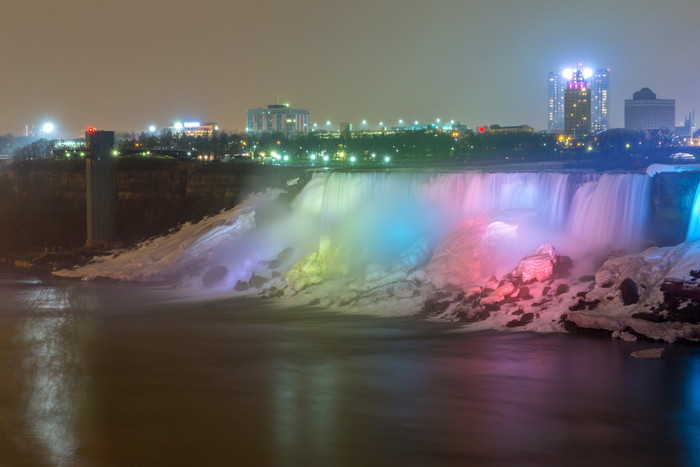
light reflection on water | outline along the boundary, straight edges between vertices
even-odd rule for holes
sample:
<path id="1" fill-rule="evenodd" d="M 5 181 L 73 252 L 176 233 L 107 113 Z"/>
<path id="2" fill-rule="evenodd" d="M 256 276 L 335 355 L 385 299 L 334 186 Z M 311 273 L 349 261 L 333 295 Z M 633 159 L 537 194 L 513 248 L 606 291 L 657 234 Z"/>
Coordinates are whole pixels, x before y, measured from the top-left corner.
<path id="1" fill-rule="evenodd" d="M 274 309 L 264 302 L 247 300 L 178 304 L 163 300 L 162 291 L 113 285 L 46 281 L 0 274 L 0 381 L 0 460 L 0 465 L 513 465 L 697 465 L 700 455 L 700 348 L 678 346 L 668 348 L 662 361 L 631 360 L 629 352 L 652 345 L 558 335 L 514 334 L 469 334 L 447 324 L 351 316 L 306 309 Z"/>
<path id="2" fill-rule="evenodd" d="M 87 296 L 72 294 L 69 288 L 55 287 L 29 282 L 33 287 L 19 289 L 17 296 L 23 316 L 20 321 L 17 349 L 22 353 L 20 367 L 25 386 L 23 395 L 26 400 L 25 419 L 27 425 L 51 463 L 62 466 L 77 465 L 75 456 L 78 443 L 76 431 L 80 405 L 84 401 L 85 381 L 84 355 L 89 334 L 89 317 L 84 316 L 91 304 Z"/>

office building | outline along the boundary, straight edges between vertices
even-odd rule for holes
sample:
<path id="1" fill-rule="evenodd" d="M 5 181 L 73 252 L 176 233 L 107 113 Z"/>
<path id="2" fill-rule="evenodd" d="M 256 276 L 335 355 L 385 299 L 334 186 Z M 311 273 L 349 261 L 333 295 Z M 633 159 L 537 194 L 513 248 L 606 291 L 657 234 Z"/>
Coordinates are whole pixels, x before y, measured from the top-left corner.
<path id="1" fill-rule="evenodd" d="M 591 96 L 590 83 L 585 80 L 583 70 L 579 69 L 572 73 L 572 78 L 567 84 L 565 92 L 565 134 L 575 137 L 581 137 L 591 133 Z"/>
<path id="2" fill-rule="evenodd" d="M 548 75 L 548 130 L 552 133 L 561 133 L 564 129 L 564 97 L 566 86 L 566 81 L 561 72 L 550 72 Z"/>
<path id="3" fill-rule="evenodd" d="M 282 105 L 278 104 L 276 105 L 270 105 L 266 108 L 248 109 L 246 113 L 246 132 L 249 134 L 280 133 L 290 136 L 296 134 L 309 132 L 310 128 L 310 112 L 307 110 L 290 108 L 288 104 Z"/>
<path id="4" fill-rule="evenodd" d="M 597 132 L 607 130 L 610 126 L 610 68 L 603 68 L 592 70 L 588 68 L 582 70 L 584 79 L 589 81 L 591 96 L 591 119 L 592 131 Z M 548 77 L 548 129 L 550 133 L 560 133 L 565 131 L 565 95 L 568 83 L 572 79 L 574 72 L 570 68 L 561 72 L 549 72 Z"/>
<path id="5" fill-rule="evenodd" d="M 206 123 L 202 124 L 196 121 L 192 121 L 188 122 L 176 122 L 167 128 L 175 135 L 202 137 L 211 138 L 214 133 L 219 131 L 219 125 L 216 123 Z"/>
<path id="6" fill-rule="evenodd" d="M 595 133 L 610 129 L 610 118 L 609 114 L 610 110 L 609 102 L 610 90 L 610 68 L 605 69 L 596 69 L 591 79 L 591 110 L 592 128 Z"/>
<path id="7" fill-rule="evenodd" d="M 625 99 L 625 128 L 636 130 L 650 130 L 654 131 L 663 130 L 674 132 L 675 128 L 675 99 L 657 99 L 656 94 L 648 88 L 644 88 L 634 93 L 633 99 Z"/>

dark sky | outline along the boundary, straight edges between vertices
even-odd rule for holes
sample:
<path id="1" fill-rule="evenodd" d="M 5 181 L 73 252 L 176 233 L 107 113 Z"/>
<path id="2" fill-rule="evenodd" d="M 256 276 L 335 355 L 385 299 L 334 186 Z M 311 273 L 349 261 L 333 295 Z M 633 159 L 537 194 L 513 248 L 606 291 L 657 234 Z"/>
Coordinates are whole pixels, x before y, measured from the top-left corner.
<path id="1" fill-rule="evenodd" d="M 661 98 L 676 98 L 677 120 L 700 103 L 700 0 L 589 0 L 577 2 L 561 0 L 350 0 L 242 1 L 171 0 L 67 1 L 25 0 L 4 3 L 0 18 L 0 54 L 3 63 L 0 93 L 0 133 L 22 134 L 26 123 L 54 120 L 64 136 L 75 136 L 88 126 L 121 131 L 140 131 L 150 124 L 165 125 L 177 120 L 217 121 L 226 130 L 244 130 L 246 108 L 262 107 L 279 100 L 311 111 L 311 122 L 378 121 L 454 119 L 473 127 L 483 124 L 529 124 L 539 129 L 546 128 L 546 72 L 574 65 L 578 59 L 588 66 L 612 68 L 612 125 L 623 126 L 623 100 L 647 85 Z"/>

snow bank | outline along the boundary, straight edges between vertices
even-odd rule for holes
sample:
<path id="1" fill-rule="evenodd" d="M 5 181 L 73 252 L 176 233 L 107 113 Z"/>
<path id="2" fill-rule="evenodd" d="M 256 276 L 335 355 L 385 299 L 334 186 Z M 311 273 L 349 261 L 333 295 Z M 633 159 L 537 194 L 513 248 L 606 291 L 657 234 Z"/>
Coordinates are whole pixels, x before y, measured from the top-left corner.
<path id="1" fill-rule="evenodd" d="M 116 251 L 111 255 L 96 258 L 82 267 L 60 270 L 53 273 L 55 276 L 88 280 L 104 278 L 122 281 L 152 282 L 165 280 L 171 277 L 201 269 L 225 249 L 255 227 L 255 210 L 257 206 L 277 198 L 281 191 L 269 191 L 264 194 L 253 195 L 234 208 L 204 219 L 197 223 L 186 223 L 173 233 L 146 241 L 129 250 Z"/>

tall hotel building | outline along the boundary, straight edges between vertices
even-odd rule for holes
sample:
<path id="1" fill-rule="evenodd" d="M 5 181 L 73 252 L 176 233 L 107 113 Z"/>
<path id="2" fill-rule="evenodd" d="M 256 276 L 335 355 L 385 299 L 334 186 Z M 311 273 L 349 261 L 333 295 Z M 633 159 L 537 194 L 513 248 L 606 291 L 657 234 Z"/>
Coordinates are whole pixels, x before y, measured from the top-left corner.
<path id="1" fill-rule="evenodd" d="M 600 69 L 594 70 L 583 69 L 584 78 L 590 82 L 591 100 L 591 122 L 593 131 L 597 132 L 609 129 L 610 115 L 609 103 L 610 95 L 610 69 Z M 568 83 L 573 76 L 573 71 L 566 70 L 562 72 L 549 72 L 548 77 L 548 130 L 553 133 L 560 133 L 565 131 L 565 93 Z"/>
<path id="2" fill-rule="evenodd" d="M 300 133 L 305 133 L 309 132 L 310 112 L 307 110 L 289 108 L 289 105 L 268 105 L 268 108 L 248 109 L 246 113 L 246 133 L 251 134 L 276 133 L 282 133 L 289 136 Z"/>
<path id="3" fill-rule="evenodd" d="M 591 133 L 591 94 L 590 83 L 585 80 L 583 70 L 578 70 L 573 73 L 571 80 L 567 83 L 567 87 L 565 91 L 565 126 L 564 130 L 566 134 L 575 137 L 580 137 Z"/>

